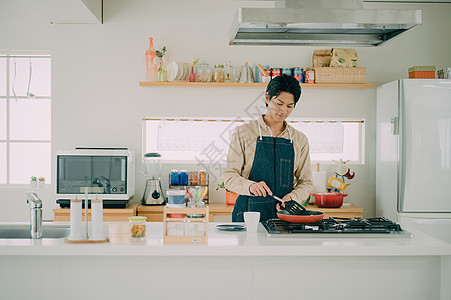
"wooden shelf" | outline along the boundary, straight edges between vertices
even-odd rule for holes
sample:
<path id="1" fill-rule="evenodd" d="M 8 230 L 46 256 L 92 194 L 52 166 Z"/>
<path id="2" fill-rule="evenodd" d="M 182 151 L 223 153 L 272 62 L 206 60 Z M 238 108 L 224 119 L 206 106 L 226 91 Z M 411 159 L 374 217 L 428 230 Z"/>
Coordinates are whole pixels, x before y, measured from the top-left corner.
<path id="1" fill-rule="evenodd" d="M 205 82 L 139 82 L 139 86 L 169 87 L 252 87 L 259 88 L 266 87 L 267 83 L 227 83 Z M 342 83 L 320 84 L 311 84 L 301 83 L 301 88 L 317 88 L 340 89 L 370 89 L 374 88 L 374 84 L 370 84 L 364 83 L 365 84 L 353 83 Z"/>

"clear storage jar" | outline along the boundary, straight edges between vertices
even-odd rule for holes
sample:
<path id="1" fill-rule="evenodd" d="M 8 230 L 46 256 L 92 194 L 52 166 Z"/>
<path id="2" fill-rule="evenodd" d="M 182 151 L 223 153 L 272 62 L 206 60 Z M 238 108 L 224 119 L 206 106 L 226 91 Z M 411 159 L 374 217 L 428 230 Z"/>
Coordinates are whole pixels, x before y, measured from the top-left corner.
<path id="1" fill-rule="evenodd" d="M 200 62 L 202 63 L 199 63 L 196 69 L 196 77 L 195 81 L 198 82 L 210 82 L 211 78 L 211 72 L 209 64 L 205 62 Z"/>
<path id="2" fill-rule="evenodd" d="M 131 232 L 132 240 L 144 240 L 146 237 L 146 221 L 147 217 L 143 216 L 132 216 L 134 217 L 129 217 L 129 221 L 131 225 Z"/>
<path id="3" fill-rule="evenodd" d="M 214 65 L 213 81 L 216 82 L 224 82 L 225 78 L 224 71 L 224 66 L 222 65 Z"/>

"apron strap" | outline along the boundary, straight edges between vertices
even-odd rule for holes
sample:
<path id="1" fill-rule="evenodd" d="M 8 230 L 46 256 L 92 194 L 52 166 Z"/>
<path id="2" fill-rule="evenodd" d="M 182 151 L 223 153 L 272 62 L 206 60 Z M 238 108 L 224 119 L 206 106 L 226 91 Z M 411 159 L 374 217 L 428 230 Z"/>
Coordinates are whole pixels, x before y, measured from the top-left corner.
<path id="1" fill-rule="evenodd" d="M 259 133 L 260 139 L 261 140 L 262 140 L 262 136 L 260 124 L 258 124 Z"/>
<path id="2" fill-rule="evenodd" d="M 290 139 L 290 143 L 293 143 L 291 132 L 287 124 L 287 128 L 289 133 Z"/>

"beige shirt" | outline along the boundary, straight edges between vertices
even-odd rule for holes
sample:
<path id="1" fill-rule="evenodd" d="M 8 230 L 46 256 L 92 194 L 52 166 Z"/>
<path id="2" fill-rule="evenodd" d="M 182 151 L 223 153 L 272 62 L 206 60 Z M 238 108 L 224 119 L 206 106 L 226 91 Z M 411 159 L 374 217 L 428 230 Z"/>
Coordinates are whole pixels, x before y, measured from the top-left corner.
<path id="1" fill-rule="evenodd" d="M 251 195 L 249 189 L 250 185 L 255 182 L 248 179 L 253 163 L 256 147 L 256 141 L 260 134 L 259 127 L 261 131 L 262 136 L 272 136 L 271 128 L 266 125 L 261 115 L 258 119 L 237 127 L 233 133 L 230 143 L 226 166 L 223 172 L 223 180 L 227 189 L 242 195 Z M 313 186 L 308 140 L 306 136 L 289 125 L 285 121 L 285 130 L 278 136 L 288 139 L 292 138 L 295 153 L 294 168 L 294 190 L 288 194 L 294 200 L 300 203 L 307 199 Z"/>

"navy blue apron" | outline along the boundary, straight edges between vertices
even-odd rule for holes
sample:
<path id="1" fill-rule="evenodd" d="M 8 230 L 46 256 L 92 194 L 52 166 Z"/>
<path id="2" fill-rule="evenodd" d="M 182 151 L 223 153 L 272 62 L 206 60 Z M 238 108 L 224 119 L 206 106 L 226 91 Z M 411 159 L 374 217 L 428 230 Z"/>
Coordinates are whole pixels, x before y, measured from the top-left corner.
<path id="1" fill-rule="evenodd" d="M 275 195 L 281 198 L 293 190 L 294 166 L 294 148 L 291 140 L 279 137 L 262 137 L 260 133 L 256 143 L 256 149 L 252 167 L 248 179 L 257 182 L 264 181 Z M 244 212 L 251 211 L 255 211 L 260 212 L 260 223 L 272 218 L 277 218 L 276 204 L 279 203 L 270 196 L 264 197 L 239 195 L 236 201 L 232 215 L 232 222 L 244 222 Z"/>

